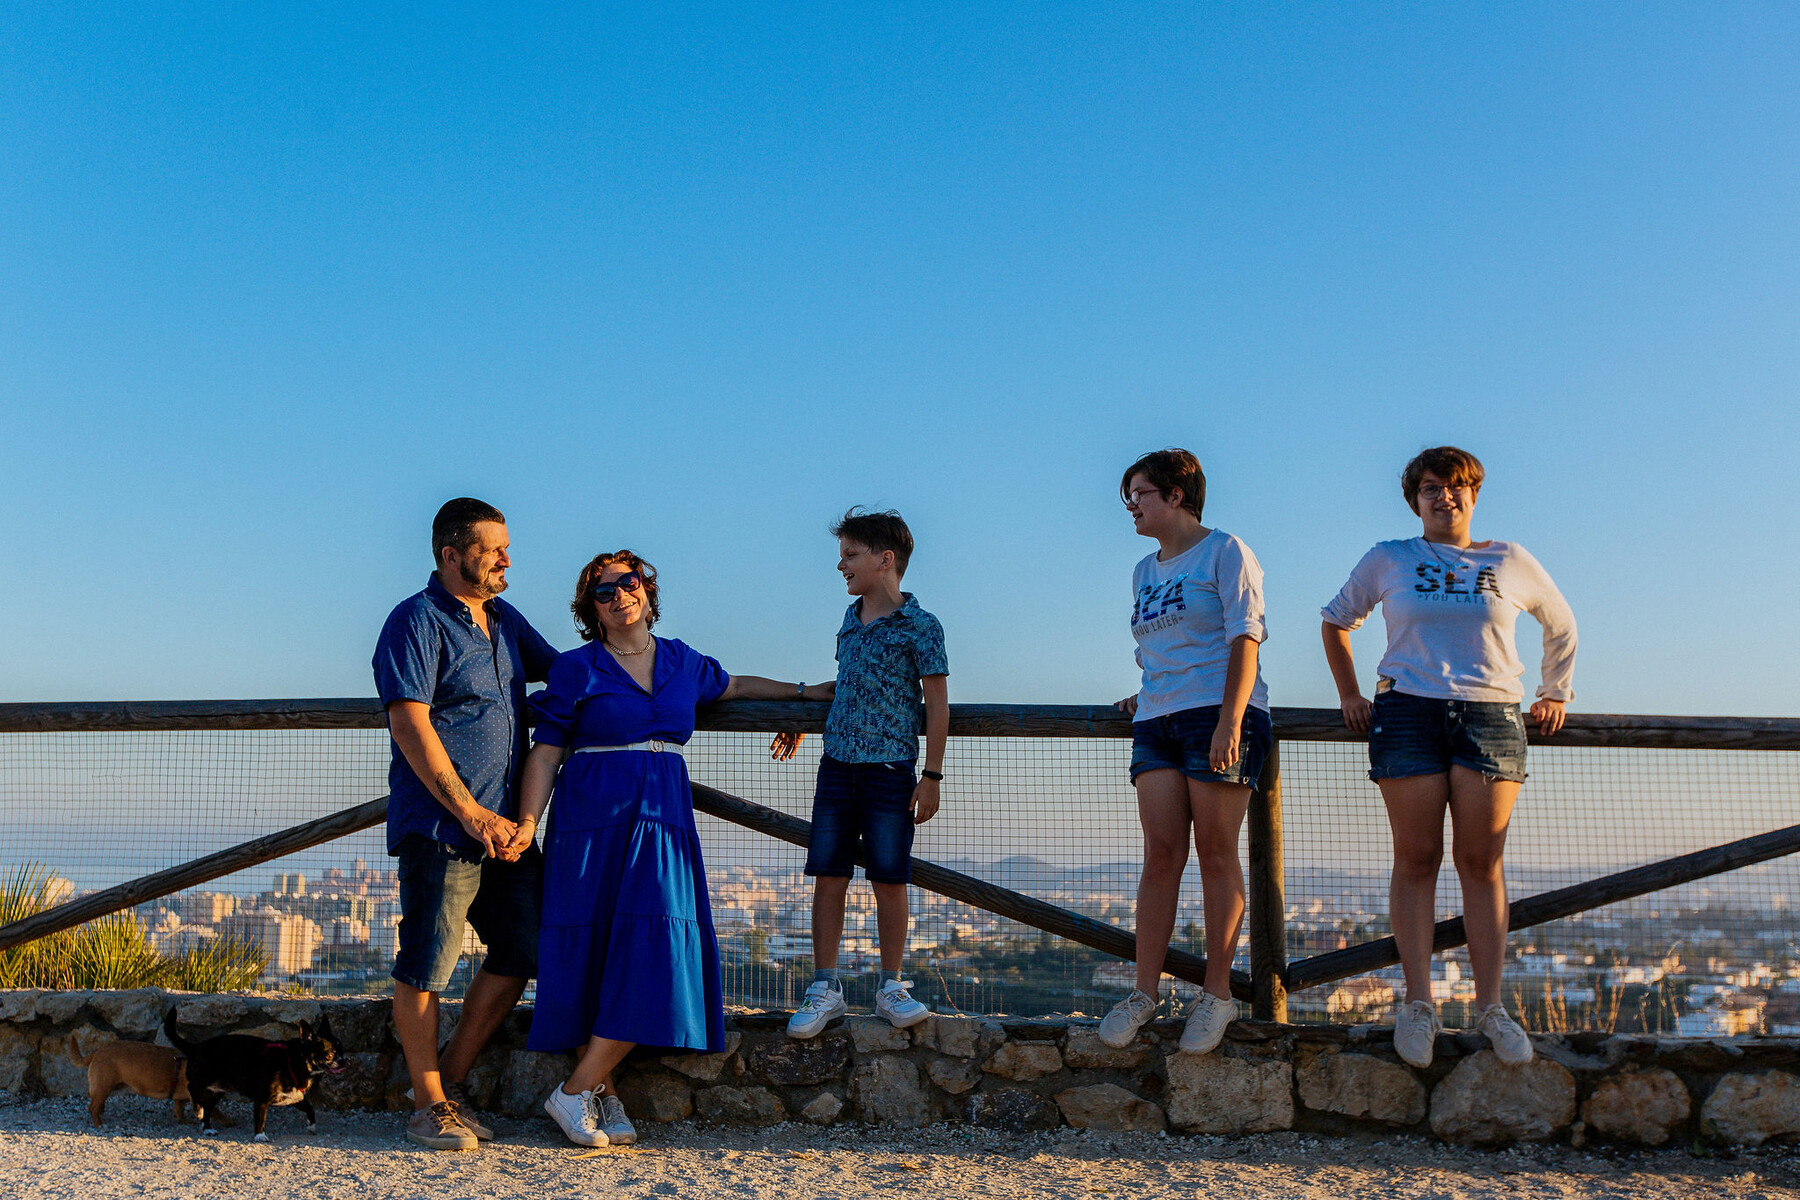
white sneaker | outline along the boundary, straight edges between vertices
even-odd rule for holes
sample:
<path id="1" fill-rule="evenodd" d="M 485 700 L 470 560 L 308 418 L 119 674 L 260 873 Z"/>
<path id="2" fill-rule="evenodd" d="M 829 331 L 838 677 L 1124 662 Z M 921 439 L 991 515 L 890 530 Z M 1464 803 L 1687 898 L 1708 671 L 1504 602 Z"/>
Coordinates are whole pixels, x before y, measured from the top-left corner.
<path id="1" fill-rule="evenodd" d="M 632 1145 L 638 1140 L 637 1131 L 625 1112 L 621 1099 L 615 1094 L 610 1093 L 598 1098 L 599 1114 L 599 1125 L 608 1143 L 614 1145 Z"/>
<path id="2" fill-rule="evenodd" d="M 1442 1028 L 1433 1004 L 1428 1001 L 1412 1001 L 1403 1004 L 1396 1013 L 1394 1033 L 1394 1045 L 1396 1052 L 1403 1061 L 1417 1068 L 1428 1067 L 1432 1062 L 1436 1039 Z"/>
<path id="3" fill-rule="evenodd" d="M 1099 1039 L 1109 1047 L 1120 1049 L 1130 1045 L 1140 1028 L 1154 1017 L 1157 1005 L 1156 999 L 1135 988 L 1132 993 L 1113 1007 L 1101 1022 L 1098 1032 Z"/>
<path id="4" fill-rule="evenodd" d="M 544 1104 L 544 1110 L 558 1124 L 569 1139 L 579 1145 L 594 1147 L 609 1145 L 609 1137 L 599 1126 L 597 1105 L 593 1093 L 589 1090 L 576 1095 L 565 1094 L 560 1085 L 554 1088 Z"/>
<path id="5" fill-rule="evenodd" d="M 798 1039 L 807 1039 L 817 1036 L 829 1022 L 847 1012 L 847 1004 L 841 987 L 835 987 L 827 980 L 815 980 L 807 989 L 802 1003 L 792 1016 L 787 1026 L 787 1036 Z"/>
<path id="6" fill-rule="evenodd" d="M 910 996 L 911 981 L 890 980 L 880 984 L 875 997 L 875 1008 L 877 1013 L 887 1019 L 893 1027 L 903 1029 L 919 1024 L 929 1018 L 930 1012 L 926 1005 Z"/>
<path id="7" fill-rule="evenodd" d="M 1534 1055 L 1534 1048 L 1527 1034 L 1502 1005 L 1497 1003 L 1488 1006 L 1479 1013 L 1476 1024 L 1477 1029 L 1487 1038 L 1500 1061 L 1508 1065 L 1520 1065 L 1530 1061 Z"/>
<path id="8" fill-rule="evenodd" d="M 1178 1044 L 1180 1052 L 1200 1054 L 1209 1053 L 1220 1044 L 1229 1025 L 1237 1016 L 1236 1001 L 1203 992 L 1200 999 L 1189 1016 Z"/>

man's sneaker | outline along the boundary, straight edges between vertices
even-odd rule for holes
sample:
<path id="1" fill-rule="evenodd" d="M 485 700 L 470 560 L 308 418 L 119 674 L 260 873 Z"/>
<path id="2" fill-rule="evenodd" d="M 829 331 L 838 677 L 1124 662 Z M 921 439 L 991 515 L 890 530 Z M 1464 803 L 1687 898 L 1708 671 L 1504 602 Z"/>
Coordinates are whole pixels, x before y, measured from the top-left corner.
<path id="1" fill-rule="evenodd" d="M 808 1039 L 817 1036 L 829 1022 L 847 1012 L 847 1004 L 841 987 L 834 986 L 829 980 L 817 979 L 808 987 L 801 1005 L 793 1014 L 787 1026 L 787 1036 L 799 1039 Z"/>
<path id="2" fill-rule="evenodd" d="M 637 1131 L 627 1115 L 621 1100 L 616 1094 L 609 1093 L 598 1098 L 600 1128 L 611 1145 L 632 1145 L 638 1140 Z"/>
<path id="3" fill-rule="evenodd" d="M 456 1106 L 458 1118 L 465 1127 L 483 1141 L 492 1141 L 494 1136 L 491 1129 L 474 1117 L 467 1087 L 465 1083 L 446 1084 L 444 1090 L 447 1099 Z"/>
<path id="4" fill-rule="evenodd" d="M 1396 1013 L 1394 1044 L 1396 1052 L 1403 1061 L 1417 1068 L 1428 1067 L 1432 1062 L 1436 1039 L 1442 1028 L 1433 1005 L 1430 1001 L 1412 1001 L 1403 1004 Z"/>
<path id="5" fill-rule="evenodd" d="M 1508 1065 L 1520 1065 L 1531 1061 L 1535 1052 L 1527 1034 L 1501 1004 L 1491 1004 L 1478 1014 L 1476 1028 L 1487 1038 L 1500 1061 Z"/>
<path id="6" fill-rule="evenodd" d="M 609 1145 L 608 1135 L 599 1127 L 598 1108 L 593 1092 L 585 1091 L 577 1095 L 566 1094 L 559 1085 L 552 1090 L 544 1105 L 545 1112 L 558 1124 L 569 1139 L 579 1145 L 597 1147 Z"/>
<path id="7" fill-rule="evenodd" d="M 1112 1008 L 1101 1022 L 1098 1033 L 1100 1040 L 1109 1047 L 1120 1049 L 1130 1044 L 1140 1028 L 1154 1016 L 1157 1005 L 1156 999 L 1135 988 L 1131 994 Z"/>
<path id="8" fill-rule="evenodd" d="M 1189 1016 L 1178 1044 L 1180 1052 L 1200 1054 L 1208 1053 L 1217 1047 L 1224 1037 L 1228 1026 L 1237 1015 L 1236 1001 L 1204 992 Z"/>
<path id="9" fill-rule="evenodd" d="M 875 1011 L 887 1019 L 893 1027 L 902 1029 L 909 1028 L 926 1020 L 931 1013 L 926 1005 L 910 996 L 911 982 L 896 979 L 883 982 L 878 989 L 875 998 Z"/>
<path id="10" fill-rule="evenodd" d="M 459 1119 L 455 1105 L 446 1101 L 414 1112 L 408 1123 L 406 1135 L 409 1140 L 435 1150 L 476 1150 L 480 1141 Z"/>

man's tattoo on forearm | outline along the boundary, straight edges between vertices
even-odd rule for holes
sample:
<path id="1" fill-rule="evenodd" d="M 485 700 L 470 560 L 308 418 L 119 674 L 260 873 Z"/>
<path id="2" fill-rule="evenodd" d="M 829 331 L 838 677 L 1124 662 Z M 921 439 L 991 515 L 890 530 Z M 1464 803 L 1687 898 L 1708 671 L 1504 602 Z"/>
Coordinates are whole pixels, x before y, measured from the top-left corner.
<path id="1" fill-rule="evenodd" d="M 474 799 L 464 783 L 454 771 L 446 770 L 438 773 L 435 778 L 441 797 L 453 803 L 459 802 L 475 805 Z"/>

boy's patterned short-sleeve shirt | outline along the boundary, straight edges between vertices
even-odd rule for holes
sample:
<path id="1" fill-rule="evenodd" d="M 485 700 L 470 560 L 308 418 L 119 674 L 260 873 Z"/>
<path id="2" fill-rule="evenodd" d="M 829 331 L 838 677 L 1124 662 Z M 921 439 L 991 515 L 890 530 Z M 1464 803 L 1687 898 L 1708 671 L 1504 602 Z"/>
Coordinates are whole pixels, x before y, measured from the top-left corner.
<path id="1" fill-rule="evenodd" d="M 904 593 L 901 607 L 866 625 L 860 620 L 860 598 L 850 605 L 837 636 L 838 673 L 834 698 L 826 723 L 823 752 L 842 762 L 911 762 L 917 759 L 923 715 L 921 677 L 949 674 L 942 624 L 919 606 L 911 593 Z"/>

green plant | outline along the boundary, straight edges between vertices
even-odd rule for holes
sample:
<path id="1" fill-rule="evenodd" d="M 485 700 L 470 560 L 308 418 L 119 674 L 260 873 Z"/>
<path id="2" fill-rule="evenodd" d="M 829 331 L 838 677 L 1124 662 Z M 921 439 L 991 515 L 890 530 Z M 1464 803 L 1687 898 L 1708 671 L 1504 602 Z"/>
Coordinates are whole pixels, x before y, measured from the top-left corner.
<path id="1" fill-rule="evenodd" d="M 146 932 L 134 916 L 116 913 L 0 952 L 0 988 L 91 989 L 122 989 L 157 986 L 196 991 L 221 991 L 249 987 L 261 975 L 268 959 L 264 949 L 229 938 L 174 954 L 160 954 L 150 945 Z M 0 883 L 0 925 L 30 917 L 53 907 L 51 873 L 38 863 L 18 867 L 10 878 Z"/>

